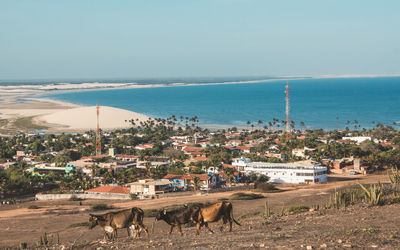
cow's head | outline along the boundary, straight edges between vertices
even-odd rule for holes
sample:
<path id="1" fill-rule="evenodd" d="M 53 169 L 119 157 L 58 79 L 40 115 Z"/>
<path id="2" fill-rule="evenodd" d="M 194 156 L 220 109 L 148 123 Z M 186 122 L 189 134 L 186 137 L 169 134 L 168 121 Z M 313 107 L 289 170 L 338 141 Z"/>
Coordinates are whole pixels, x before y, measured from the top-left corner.
<path id="1" fill-rule="evenodd" d="M 160 209 L 162 210 L 159 210 L 159 212 L 156 216 L 156 221 L 164 219 L 167 213 L 168 212 L 164 209 Z"/>
<path id="2" fill-rule="evenodd" d="M 89 229 L 91 229 L 95 227 L 97 224 L 98 226 L 98 223 L 101 218 L 101 217 L 97 215 L 89 214 L 90 215 L 89 222 Z"/>

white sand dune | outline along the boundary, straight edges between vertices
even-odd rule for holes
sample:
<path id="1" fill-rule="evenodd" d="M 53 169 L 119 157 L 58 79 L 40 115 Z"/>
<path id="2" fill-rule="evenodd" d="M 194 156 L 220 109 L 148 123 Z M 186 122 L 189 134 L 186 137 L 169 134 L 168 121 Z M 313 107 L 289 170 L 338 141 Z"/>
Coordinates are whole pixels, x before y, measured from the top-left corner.
<path id="1" fill-rule="evenodd" d="M 40 122 L 58 126 L 51 126 L 52 130 L 56 129 L 64 131 L 69 130 L 73 131 L 78 130 L 95 130 L 97 125 L 96 106 L 90 106 L 88 107 L 80 107 L 58 111 L 37 117 L 36 120 Z M 139 122 L 148 120 L 150 117 L 142 114 L 122 109 L 105 106 L 100 106 L 99 124 L 101 129 L 106 130 L 128 128 L 132 126 L 129 120 L 134 119 L 137 124 L 136 119 L 139 119 Z"/>

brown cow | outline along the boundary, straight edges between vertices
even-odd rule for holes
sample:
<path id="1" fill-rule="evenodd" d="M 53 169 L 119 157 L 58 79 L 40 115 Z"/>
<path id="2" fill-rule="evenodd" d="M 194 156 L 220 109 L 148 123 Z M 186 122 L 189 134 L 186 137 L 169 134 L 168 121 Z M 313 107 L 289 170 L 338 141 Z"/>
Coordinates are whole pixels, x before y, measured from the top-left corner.
<path id="1" fill-rule="evenodd" d="M 197 234 L 199 234 L 199 229 L 200 231 L 201 226 L 205 225 L 208 230 L 212 233 L 214 232 L 209 228 L 208 223 L 209 222 L 216 222 L 222 219 L 222 224 L 220 230 L 221 231 L 223 231 L 223 227 L 229 220 L 230 232 L 232 231 L 232 222 L 235 222 L 238 226 L 242 225 L 236 221 L 233 216 L 233 210 L 232 203 L 227 201 L 222 201 L 220 202 L 214 203 L 214 204 L 201 207 L 200 212 L 196 218 L 194 218 L 194 221 L 196 221 L 197 230 Z"/>
<path id="2" fill-rule="evenodd" d="M 143 222 L 144 213 L 142 209 L 134 207 L 135 208 L 123 210 L 115 212 L 111 212 L 104 214 L 100 215 L 96 215 L 90 214 L 89 223 L 89 229 L 91 229 L 98 225 L 103 228 L 105 234 L 104 239 L 108 238 L 114 240 L 117 236 L 117 229 L 127 228 L 129 236 L 129 230 L 135 231 L 134 237 L 137 238 L 140 231 L 144 230 L 148 237 L 148 232 L 146 227 Z"/>

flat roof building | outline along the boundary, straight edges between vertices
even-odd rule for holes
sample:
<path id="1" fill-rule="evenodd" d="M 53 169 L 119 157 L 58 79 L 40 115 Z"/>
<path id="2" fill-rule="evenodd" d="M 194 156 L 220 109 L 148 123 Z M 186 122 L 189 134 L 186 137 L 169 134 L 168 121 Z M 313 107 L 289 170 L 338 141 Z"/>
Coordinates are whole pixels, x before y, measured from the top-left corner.
<path id="1" fill-rule="evenodd" d="M 276 163 L 256 162 L 246 163 L 245 172 L 248 174 L 253 173 L 266 175 L 270 178 L 270 182 L 279 183 L 304 183 L 308 184 L 315 183 L 322 183 L 327 182 L 327 168 L 314 164 L 309 165 L 305 165 L 298 163 Z"/>

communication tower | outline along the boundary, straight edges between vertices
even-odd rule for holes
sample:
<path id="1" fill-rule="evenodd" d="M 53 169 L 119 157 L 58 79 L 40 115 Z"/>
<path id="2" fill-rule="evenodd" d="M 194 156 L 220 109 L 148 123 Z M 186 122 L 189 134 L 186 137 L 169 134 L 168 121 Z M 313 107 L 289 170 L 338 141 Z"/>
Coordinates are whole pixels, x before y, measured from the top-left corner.
<path id="1" fill-rule="evenodd" d="M 286 140 L 289 140 L 290 132 L 290 105 L 289 100 L 290 102 L 289 91 L 289 86 L 288 81 L 285 89 L 286 97 Z"/>

